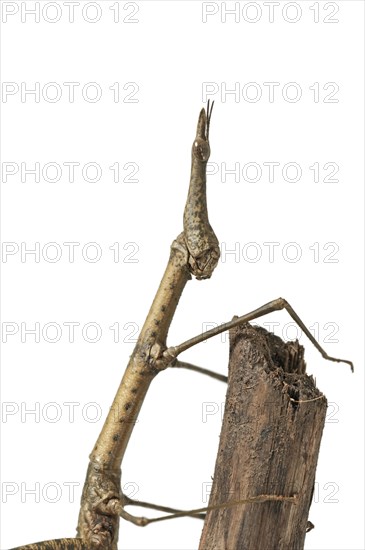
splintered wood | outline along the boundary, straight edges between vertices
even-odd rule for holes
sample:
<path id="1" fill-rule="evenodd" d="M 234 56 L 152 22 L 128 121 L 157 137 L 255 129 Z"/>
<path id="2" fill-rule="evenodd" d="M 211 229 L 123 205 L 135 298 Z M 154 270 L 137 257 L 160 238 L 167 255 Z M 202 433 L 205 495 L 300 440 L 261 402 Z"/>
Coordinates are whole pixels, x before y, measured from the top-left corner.
<path id="1" fill-rule="evenodd" d="M 295 501 L 274 501 L 254 502 L 208 511 L 201 538 L 199 550 L 303 550 L 321 438 L 326 416 L 327 401 L 315 385 L 313 378 L 305 374 L 304 349 L 296 342 L 285 342 L 262 328 L 245 324 L 230 330 L 230 352 L 228 386 L 222 427 L 209 506 L 215 506 L 222 502 L 236 501 L 261 495 L 296 496 Z"/>

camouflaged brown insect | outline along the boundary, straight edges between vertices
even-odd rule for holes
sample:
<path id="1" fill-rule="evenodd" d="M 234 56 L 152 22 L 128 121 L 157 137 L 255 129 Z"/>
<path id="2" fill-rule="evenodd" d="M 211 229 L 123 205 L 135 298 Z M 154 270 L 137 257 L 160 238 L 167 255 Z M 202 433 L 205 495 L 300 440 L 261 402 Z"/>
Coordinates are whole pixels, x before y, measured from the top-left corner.
<path id="1" fill-rule="evenodd" d="M 206 167 L 210 155 L 209 130 L 213 104 L 208 101 L 207 108 L 200 111 L 195 138 L 193 143 L 190 185 L 183 220 L 183 230 L 172 243 L 169 260 L 153 302 L 101 432 L 91 453 L 81 500 L 76 538 L 68 538 L 41 542 L 19 547 L 15 550 L 117 550 L 120 517 L 140 526 L 172 518 L 187 516 L 204 519 L 204 511 L 214 508 L 235 506 L 245 502 L 262 502 L 266 500 L 279 500 L 295 501 L 295 496 L 261 495 L 240 501 L 224 502 L 217 506 L 185 511 L 180 511 L 169 507 L 133 500 L 123 495 L 121 488 L 121 465 L 136 420 L 151 382 L 159 373 L 169 367 L 183 367 L 226 381 L 226 377 L 187 363 L 176 360 L 179 354 L 198 343 L 236 326 L 276 310 L 286 309 L 326 360 L 343 361 L 327 355 L 289 304 L 281 297 L 251 312 L 195 337 L 177 346 L 168 347 L 166 342 L 169 328 L 185 285 L 193 276 L 199 280 L 211 277 L 220 257 L 219 242 L 209 222 L 206 195 Z M 125 511 L 125 506 L 133 504 L 167 512 L 171 515 L 150 519 L 134 516 Z M 352 362 L 343 360 L 352 367 Z"/>

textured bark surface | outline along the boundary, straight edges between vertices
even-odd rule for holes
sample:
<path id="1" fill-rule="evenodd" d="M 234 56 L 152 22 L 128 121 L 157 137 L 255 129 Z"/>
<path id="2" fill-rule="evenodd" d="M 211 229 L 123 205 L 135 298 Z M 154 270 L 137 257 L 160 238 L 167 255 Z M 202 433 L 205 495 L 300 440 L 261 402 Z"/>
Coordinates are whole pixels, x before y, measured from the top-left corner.
<path id="1" fill-rule="evenodd" d="M 305 374 L 304 349 L 296 342 L 286 343 L 263 329 L 245 324 L 230 331 L 230 354 L 228 384 L 224 416 L 209 506 L 265 494 L 270 495 L 297 496 L 297 503 L 271 501 L 241 504 L 207 512 L 200 543 L 199 550 L 303 550 L 309 511 L 311 502 L 320 443 L 326 415 L 327 402 L 324 397 L 313 401 L 305 402 L 322 395 L 316 387 L 313 378 Z"/>

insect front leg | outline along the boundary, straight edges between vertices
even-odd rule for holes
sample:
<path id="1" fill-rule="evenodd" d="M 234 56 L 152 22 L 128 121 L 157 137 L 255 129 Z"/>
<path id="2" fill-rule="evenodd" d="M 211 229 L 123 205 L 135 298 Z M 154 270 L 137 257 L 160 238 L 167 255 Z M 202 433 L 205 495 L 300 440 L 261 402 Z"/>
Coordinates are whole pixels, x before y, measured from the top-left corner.
<path id="1" fill-rule="evenodd" d="M 173 512 L 169 515 L 154 518 L 150 518 L 135 516 L 125 511 L 124 508 L 120 510 L 120 516 L 124 519 L 131 522 L 136 525 L 141 526 L 145 526 L 152 523 L 184 517 L 194 517 L 200 519 L 205 519 L 205 511 L 214 510 L 233 507 L 238 505 L 251 503 L 254 504 L 270 501 L 285 501 L 295 504 L 297 500 L 297 495 L 288 496 L 280 495 L 264 495 L 258 495 L 250 498 L 239 500 L 234 500 L 211 506 L 185 511 L 178 510 L 171 508 L 155 505 L 149 503 L 130 500 L 129 504 L 147 507 L 168 512 Z"/>
<path id="2" fill-rule="evenodd" d="M 177 358 L 180 353 L 207 339 L 217 335 L 239 325 L 253 320 L 275 311 L 285 309 L 302 330 L 311 342 L 326 360 L 337 362 L 343 362 L 348 364 L 353 372 L 354 368 L 351 361 L 330 356 L 326 352 L 321 346 L 301 319 L 289 303 L 283 297 L 273 300 L 251 312 L 242 316 L 234 318 L 230 321 L 194 337 L 177 346 L 172 346 L 166 349 L 163 357 L 171 362 Z"/>
<path id="3" fill-rule="evenodd" d="M 228 377 L 224 375 L 215 372 L 184 361 L 175 360 L 175 361 L 169 366 L 178 368 L 182 368 L 203 374 L 211 377 L 223 382 L 227 383 L 228 379 Z"/>
<path id="4" fill-rule="evenodd" d="M 162 516 L 155 518 L 148 518 L 141 516 L 135 516 L 125 511 L 124 508 L 120 510 L 120 516 L 124 519 L 138 526 L 145 526 L 152 522 L 161 521 L 169 519 L 173 519 L 179 517 L 186 517 L 186 516 L 204 520 L 205 518 L 205 513 L 198 512 L 194 510 L 184 511 L 174 508 L 137 500 L 124 496 L 124 506 L 129 505 L 144 507 L 169 513 L 169 516 Z"/>

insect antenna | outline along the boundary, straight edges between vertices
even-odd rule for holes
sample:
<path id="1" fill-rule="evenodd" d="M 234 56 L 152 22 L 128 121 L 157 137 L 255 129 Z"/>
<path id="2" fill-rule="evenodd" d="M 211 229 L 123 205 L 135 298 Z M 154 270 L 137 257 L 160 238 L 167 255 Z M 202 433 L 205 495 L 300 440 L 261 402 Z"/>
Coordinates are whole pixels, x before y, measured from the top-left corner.
<path id="1" fill-rule="evenodd" d="M 214 99 L 212 102 L 211 107 L 210 105 L 210 101 L 208 98 L 207 107 L 207 118 L 206 137 L 208 142 L 209 140 L 209 133 L 210 121 L 214 103 Z"/>

